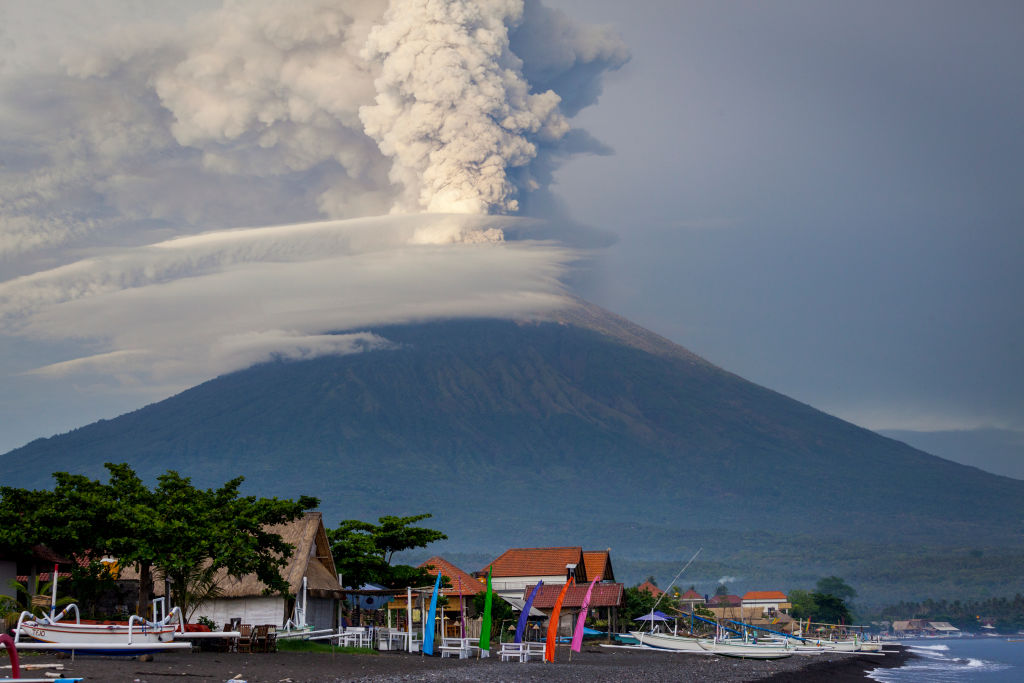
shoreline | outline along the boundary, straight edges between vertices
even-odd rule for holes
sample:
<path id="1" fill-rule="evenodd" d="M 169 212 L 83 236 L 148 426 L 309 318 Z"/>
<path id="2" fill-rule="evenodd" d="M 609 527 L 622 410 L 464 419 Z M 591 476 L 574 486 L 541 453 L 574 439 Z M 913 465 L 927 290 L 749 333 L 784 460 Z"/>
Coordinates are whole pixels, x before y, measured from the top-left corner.
<path id="1" fill-rule="evenodd" d="M 201 652 L 169 652 L 156 655 L 151 662 L 132 658 L 69 656 L 59 659 L 54 653 L 22 657 L 22 664 L 63 663 L 62 676 L 84 678 L 86 682 L 158 683 L 176 679 L 196 683 L 223 683 L 232 679 L 254 683 L 335 683 L 344 681 L 512 681 L 542 679 L 546 681 L 769 681 L 776 683 L 791 681 L 864 681 L 871 669 L 899 667 L 913 655 L 896 645 L 900 652 L 880 657 L 831 654 L 796 656 L 780 660 L 747 660 L 672 652 L 615 650 L 588 645 L 569 662 L 569 648 L 560 646 L 555 663 L 501 662 L 499 657 L 463 660 L 397 653 L 361 654 L 282 652 L 267 654 L 232 654 Z"/>

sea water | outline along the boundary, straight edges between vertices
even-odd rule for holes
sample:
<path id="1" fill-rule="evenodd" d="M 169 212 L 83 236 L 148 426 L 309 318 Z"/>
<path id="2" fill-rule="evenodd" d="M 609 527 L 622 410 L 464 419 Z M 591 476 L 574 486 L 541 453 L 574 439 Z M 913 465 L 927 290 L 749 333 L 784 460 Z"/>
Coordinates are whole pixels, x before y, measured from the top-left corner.
<path id="1" fill-rule="evenodd" d="M 876 669 L 868 674 L 871 679 L 884 683 L 895 683 L 913 681 L 999 683 L 1024 681 L 1024 642 L 1013 642 L 1004 637 L 970 637 L 938 640 L 934 639 L 909 639 L 898 642 L 918 656 L 901 667 L 892 669 Z M 1012 636 L 1014 640 L 1024 636 Z"/>

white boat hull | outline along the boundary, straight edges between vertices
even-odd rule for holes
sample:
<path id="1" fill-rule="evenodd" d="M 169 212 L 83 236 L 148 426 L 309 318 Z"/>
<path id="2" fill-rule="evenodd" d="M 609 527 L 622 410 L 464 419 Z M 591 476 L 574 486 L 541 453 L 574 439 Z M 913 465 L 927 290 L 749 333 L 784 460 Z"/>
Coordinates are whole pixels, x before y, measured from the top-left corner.
<path id="1" fill-rule="evenodd" d="M 20 634 L 42 642 L 75 645 L 102 644 L 116 643 L 123 644 L 153 644 L 171 642 L 174 638 L 175 624 L 158 625 L 133 625 L 130 630 L 126 624 L 94 624 L 62 623 L 50 624 L 42 622 L 26 622 L 21 625 Z"/>
<path id="2" fill-rule="evenodd" d="M 698 641 L 699 646 L 706 651 L 725 656 L 752 659 L 779 659 L 789 657 L 795 654 L 788 648 L 783 646 L 765 645 L 760 645 L 752 643 L 726 643 L 710 641 Z"/>
<path id="3" fill-rule="evenodd" d="M 677 651 L 702 653 L 704 651 L 698 643 L 698 639 L 689 637 L 658 633 L 633 631 L 629 633 L 643 646 L 652 647 Z"/>
<path id="4" fill-rule="evenodd" d="M 20 650 L 43 650 L 76 651 L 98 654 L 134 655 L 171 649 L 182 649 L 192 647 L 189 642 L 174 642 L 176 625 L 172 624 L 133 623 L 130 628 L 125 624 L 91 624 L 38 621 L 23 621 L 18 628 L 15 647 Z"/>

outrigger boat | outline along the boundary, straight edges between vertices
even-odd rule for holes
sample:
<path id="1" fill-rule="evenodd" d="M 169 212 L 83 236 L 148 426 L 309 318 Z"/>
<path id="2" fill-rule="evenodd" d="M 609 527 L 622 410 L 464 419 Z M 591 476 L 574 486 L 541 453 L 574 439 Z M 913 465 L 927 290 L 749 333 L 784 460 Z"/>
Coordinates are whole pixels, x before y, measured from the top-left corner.
<path id="1" fill-rule="evenodd" d="M 127 623 L 108 624 L 83 622 L 79 616 L 77 605 L 71 604 L 55 617 L 36 617 L 29 612 L 22 612 L 15 628 L 15 647 L 20 650 L 37 649 L 76 651 L 93 654 L 137 655 L 165 650 L 191 648 L 191 643 L 174 641 L 180 613 L 177 607 L 163 620 L 154 622 L 132 614 Z M 75 622 L 61 621 L 70 610 L 74 610 Z M 23 636 L 32 640 L 22 640 Z"/>
<path id="2" fill-rule="evenodd" d="M 663 633 L 636 631 L 631 631 L 630 635 L 634 637 L 639 645 L 656 648 L 682 652 L 703 653 L 704 649 L 699 646 L 697 638 Z"/>
<path id="3" fill-rule="evenodd" d="M 189 642 L 174 642 L 176 630 L 181 628 L 183 620 L 180 608 L 176 607 L 160 619 L 152 621 L 133 614 L 126 623 L 107 623 L 85 622 L 81 620 L 77 604 L 73 603 L 64 608 L 60 613 L 54 614 L 56 602 L 56 574 L 55 570 L 50 616 L 39 617 L 25 610 L 21 613 L 14 631 L 14 647 L 19 650 L 53 650 L 112 655 L 138 655 L 166 650 L 192 648 Z M 75 622 L 62 621 L 73 610 Z M 154 611 L 164 603 L 160 599 L 154 602 Z M 22 640 L 23 636 L 31 640 Z"/>
<path id="4" fill-rule="evenodd" d="M 739 641 L 727 641 L 699 640 L 698 644 L 703 650 L 715 654 L 732 657 L 752 659 L 779 659 L 789 657 L 795 654 L 786 643 L 763 644 Z"/>

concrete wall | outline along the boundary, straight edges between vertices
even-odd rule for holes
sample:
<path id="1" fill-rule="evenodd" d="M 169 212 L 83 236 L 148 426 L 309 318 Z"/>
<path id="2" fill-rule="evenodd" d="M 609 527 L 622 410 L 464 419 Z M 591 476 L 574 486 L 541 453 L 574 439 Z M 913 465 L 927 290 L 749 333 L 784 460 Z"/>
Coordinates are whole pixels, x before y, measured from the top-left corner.
<path id="1" fill-rule="evenodd" d="M 283 597 L 267 596 L 242 598 L 223 598 L 205 603 L 199 607 L 194 614 L 193 621 L 200 616 L 205 616 L 213 620 L 219 629 L 233 618 L 240 618 L 242 623 L 254 625 L 272 624 L 278 627 L 282 627 L 285 620 L 285 605 Z"/>
<path id="2" fill-rule="evenodd" d="M 17 579 L 16 563 L 12 560 L 0 560 L 0 596 L 5 596 L 15 598 L 15 589 L 10 586 L 10 582 Z"/>

